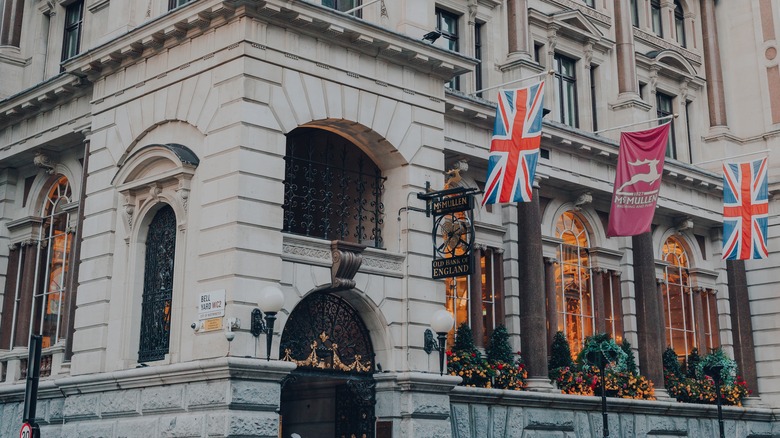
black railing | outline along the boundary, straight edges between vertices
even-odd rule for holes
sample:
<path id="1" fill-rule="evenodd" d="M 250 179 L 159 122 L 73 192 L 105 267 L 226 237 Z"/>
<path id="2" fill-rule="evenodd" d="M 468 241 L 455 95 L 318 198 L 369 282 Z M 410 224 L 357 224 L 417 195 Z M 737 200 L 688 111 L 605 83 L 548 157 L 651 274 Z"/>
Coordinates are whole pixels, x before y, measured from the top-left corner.
<path id="1" fill-rule="evenodd" d="M 381 200 L 384 189 L 384 179 L 380 170 L 365 153 L 339 136 L 321 130 L 305 129 L 289 138 L 285 160 L 285 193 L 283 231 L 296 234 L 332 240 L 344 240 L 378 248 L 382 247 L 381 227 L 383 223 L 384 207 Z"/>

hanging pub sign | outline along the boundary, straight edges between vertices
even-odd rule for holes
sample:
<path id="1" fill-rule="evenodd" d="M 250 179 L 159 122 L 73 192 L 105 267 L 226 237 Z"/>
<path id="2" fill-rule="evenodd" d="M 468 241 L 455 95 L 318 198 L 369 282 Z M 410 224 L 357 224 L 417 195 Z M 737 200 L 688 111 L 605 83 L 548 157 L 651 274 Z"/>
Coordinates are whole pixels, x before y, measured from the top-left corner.
<path id="1" fill-rule="evenodd" d="M 425 199 L 428 203 L 427 211 L 433 218 L 432 240 L 433 244 L 432 278 L 437 279 L 470 275 L 473 269 L 471 252 L 474 236 L 474 232 L 472 220 L 474 203 L 473 198 L 476 189 L 463 188 L 459 187 L 440 191 L 418 194 L 418 198 Z"/>

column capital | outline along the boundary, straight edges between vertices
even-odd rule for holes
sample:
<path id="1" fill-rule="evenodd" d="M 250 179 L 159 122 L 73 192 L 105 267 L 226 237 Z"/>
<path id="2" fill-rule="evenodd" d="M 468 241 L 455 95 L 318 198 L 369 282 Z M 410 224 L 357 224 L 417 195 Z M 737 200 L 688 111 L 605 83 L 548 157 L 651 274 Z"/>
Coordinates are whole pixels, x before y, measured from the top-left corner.
<path id="1" fill-rule="evenodd" d="M 557 258 L 553 257 L 544 257 L 543 260 L 546 265 L 551 265 L 558 264 L 559 262 L 559 260 Z"/>

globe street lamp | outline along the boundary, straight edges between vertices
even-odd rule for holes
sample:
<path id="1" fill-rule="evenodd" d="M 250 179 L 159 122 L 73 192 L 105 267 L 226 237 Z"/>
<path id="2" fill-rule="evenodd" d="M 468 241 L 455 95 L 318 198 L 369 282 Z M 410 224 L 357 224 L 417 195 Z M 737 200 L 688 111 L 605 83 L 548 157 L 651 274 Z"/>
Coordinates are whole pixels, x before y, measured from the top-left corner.
<path id="1" fill-rule="evenodd" d="M 451 313 L 445 309 L 441 309 L 434 313 L 431 322 L 431 327 L 437 334 L 438 342 L 434 338 L 431 329 L 426 329 L 425 336 L 424 351 L 429 355 L 435 348 L 439 353 L 439 361 L 440 375 L 443 375 L 444 365 L 444 358 L 446 343 L 446 338 L 454 323 L 454 319 Z"/>
<path id="2" fill-rule="evenodd" d="M 260 291 L 258 303 L 259 308 L 253 309 L 251 316 L 251 324 L 250 331 L 254 337 L 259 337 L 260 333 L 265 333 L 267 342 L 266 357 L 269 361 L 272 344 L 276 314 L 281 310 L 284 305 L 284 294 L 277 286 L 267 286 Z"/>

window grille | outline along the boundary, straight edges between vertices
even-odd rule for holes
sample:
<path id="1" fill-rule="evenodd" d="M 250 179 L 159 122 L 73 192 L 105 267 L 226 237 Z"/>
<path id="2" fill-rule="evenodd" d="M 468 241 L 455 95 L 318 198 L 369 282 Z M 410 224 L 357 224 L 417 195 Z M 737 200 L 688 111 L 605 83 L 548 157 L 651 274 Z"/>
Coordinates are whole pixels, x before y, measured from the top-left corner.
<path id="1" fill-rule="evenodd" d="M 382 247 L 382 228 L 384 213 L 382 199 L 385 178 L 381 174 L 380 170 L 367 155 L 354 145 L 338 135 L 317 129 L 300 128 L 288 137 L 285 164 L 283 232 L 333 240 L 344 240 L 378 248 Z"/>
<path id="2" fill-rule="evenodd" d="M 138 363 L 164 359 L 169 350 L 169 345 L 174 269 L 176 230 L 176 218 L 175 213 L 171 207 L 167 205 L 157 211 L 149 226 L 147 238 L 144 271 L 144 285 L 142 299 L 140 338 Z"/>

